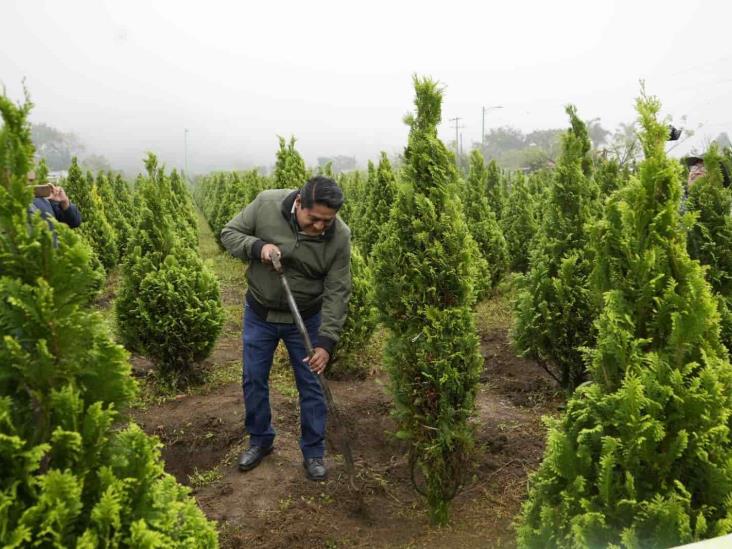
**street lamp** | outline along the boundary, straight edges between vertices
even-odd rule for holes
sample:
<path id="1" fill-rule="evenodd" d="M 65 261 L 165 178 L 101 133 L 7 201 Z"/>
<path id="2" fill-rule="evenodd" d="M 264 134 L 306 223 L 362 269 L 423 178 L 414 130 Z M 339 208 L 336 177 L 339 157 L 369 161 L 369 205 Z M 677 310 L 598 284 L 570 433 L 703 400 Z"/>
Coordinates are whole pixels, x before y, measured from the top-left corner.
<path id="1" fill-rule="evenodd" d="M 501 109 L 504 107 L 501 105 L 496 105 L 492 106 L 486 107 L 484 105 L 482 108 L 482 122 L 481 145 L 481 152 L 483 152 L 485 135 L 485 115 L 486 111 L 491 110 L 497 109 Z"/>

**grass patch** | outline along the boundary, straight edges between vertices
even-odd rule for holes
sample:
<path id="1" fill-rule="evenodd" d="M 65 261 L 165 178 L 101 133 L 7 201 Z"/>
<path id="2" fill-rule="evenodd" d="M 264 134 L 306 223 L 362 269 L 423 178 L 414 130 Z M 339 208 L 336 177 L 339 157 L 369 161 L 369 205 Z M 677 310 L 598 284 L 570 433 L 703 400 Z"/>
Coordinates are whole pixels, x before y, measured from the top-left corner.
<path id="1" fill-rule="evenodd" d="M 195 489 L 199 489 L 218 481 L 222 479 L 224 475 L 217 469 L 215 468 L 210 470 L 201 472 L 199 472 L 196 468 L 192 474 L 188 476 L 189 485 Z"/>
<path id="2" fill-rule="evenodd" d="M 478 304 L 475 309 L 475 320 L 478 333 L 483 334 L 499 329 L 507 330 L 511 328 L 513 320 L 513 305 L 518 289 L 518 283 L 520 275 L 510 274 L 494 291 L 492 295 Z"/>
<path id="3" fill-rule="evenodd" d="M 184 397 L 210 394 L 222 386 L 241 381 L 242 373 L 242 367 L 239 359 L 221 364 L 216 364 L 206 368 L 201 368 L 198 374 L 201 378 L 195 383 L 191 383 L 177 388 L 164 379 L 159 378 L 154 370 L 147 376 L 138 382 L 138 395 L 131 405 L 133 409 L 144 410 L 151 406 L 160 405 L 168 401 Z"/>
<path id="4" fill-rule="evenodd" d="M 294 377 L 292 366 L 289 360 L 289 356 L 283 343 L 281 342 L 276 350 L 270 375 L 270 386 L 289 400 L 294 400 L 298 398 L 299 394 Z"/>

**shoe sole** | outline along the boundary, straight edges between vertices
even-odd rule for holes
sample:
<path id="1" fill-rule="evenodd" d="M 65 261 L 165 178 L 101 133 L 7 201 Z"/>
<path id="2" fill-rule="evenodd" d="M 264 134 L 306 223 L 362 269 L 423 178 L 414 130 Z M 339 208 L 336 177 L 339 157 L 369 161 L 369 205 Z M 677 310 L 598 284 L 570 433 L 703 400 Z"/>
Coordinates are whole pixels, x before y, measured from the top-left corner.
<path id="1" fill-rule="evenodd" d="M 263 452 L 259 459 L 251 464 L 247 466 L 242 466 L 240 463 L 238 467 L 240 471 L 244 472 L 249 471 L 253 469 L 259 465 L 263 459 L 273 451 L 273 445 Z"/>

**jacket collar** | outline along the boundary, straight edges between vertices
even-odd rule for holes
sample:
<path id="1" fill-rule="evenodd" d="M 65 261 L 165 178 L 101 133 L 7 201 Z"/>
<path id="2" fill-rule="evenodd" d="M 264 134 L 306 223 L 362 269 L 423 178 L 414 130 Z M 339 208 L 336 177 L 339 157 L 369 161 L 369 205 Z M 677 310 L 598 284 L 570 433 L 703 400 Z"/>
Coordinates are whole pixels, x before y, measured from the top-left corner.
<path id="1" fill-rule="evenodd" d="M 296 217 L 292 212 L 294 202 L 299 194 L 299 190 L 293 191 L 285 197 L 281 205 L 281 212 L 286 221 L 293 227 L 296 232 L 299 231 L 299 226 Z M 330 241 L 335 233 L 336 224 L 338 223 L 338 219 L 333 223 L 331 224 L 319 238 Z"/>

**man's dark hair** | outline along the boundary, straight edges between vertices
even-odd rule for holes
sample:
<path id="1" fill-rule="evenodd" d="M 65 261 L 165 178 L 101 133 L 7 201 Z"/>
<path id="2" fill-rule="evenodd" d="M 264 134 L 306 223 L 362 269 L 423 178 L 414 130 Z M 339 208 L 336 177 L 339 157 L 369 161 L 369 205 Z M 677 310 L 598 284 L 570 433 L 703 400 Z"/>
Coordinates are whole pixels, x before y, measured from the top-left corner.
<path id="1" fill-rule="evenodd" d="M 337 211 L 341 208 L 344 202 L 344 197 L 342 191 L 334 180 L 324 176 L 314 176 L 306 182 L 300 191 L 301 204 L 303 208 L 310 209 L 317 203 L 325 206 Z"/>

